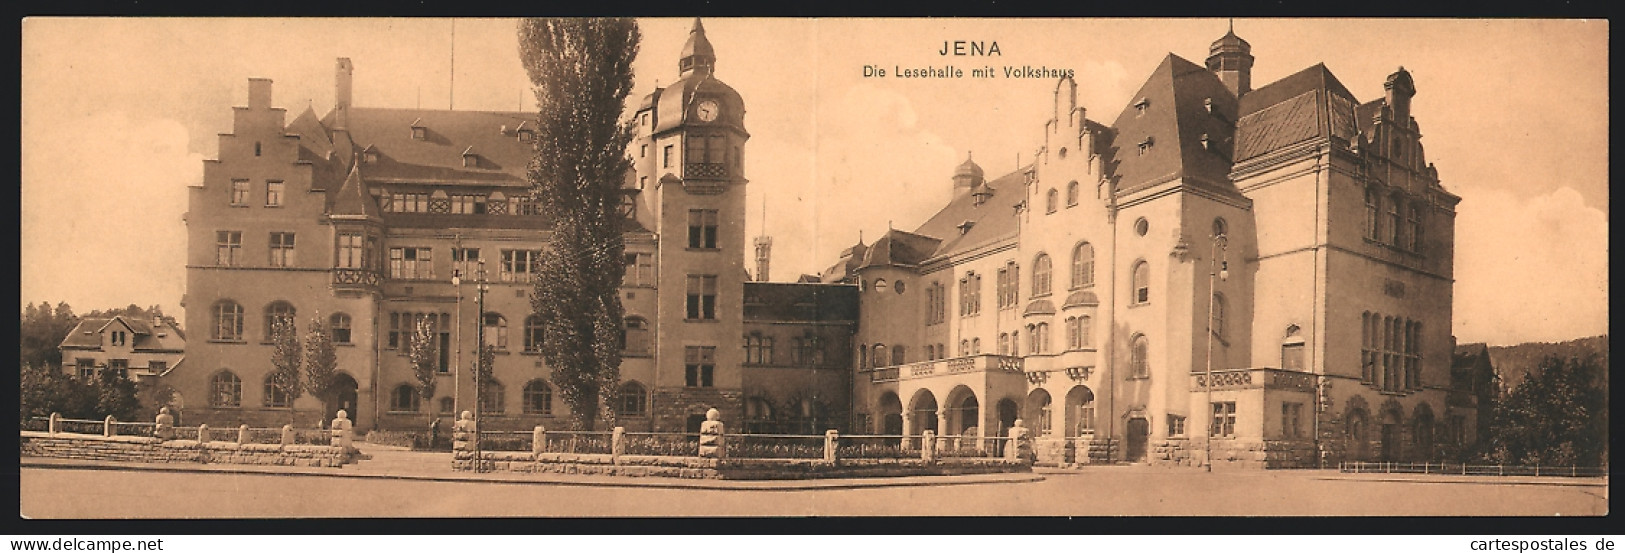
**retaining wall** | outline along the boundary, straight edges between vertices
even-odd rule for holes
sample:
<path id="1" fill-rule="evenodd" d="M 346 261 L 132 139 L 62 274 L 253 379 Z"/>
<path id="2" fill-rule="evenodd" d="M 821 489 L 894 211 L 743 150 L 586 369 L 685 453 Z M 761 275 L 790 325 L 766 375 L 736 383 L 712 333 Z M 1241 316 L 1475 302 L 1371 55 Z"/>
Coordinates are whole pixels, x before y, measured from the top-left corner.
<path id="1" fill-rule="evenodd" d="M 653 476 L 697 479 L 764 480 L 941 475 L 1030 472 L 1030 464 L 1014 460 L 983 458 L 943 458 L 930 461 L 919 459 L 840 459 L 832 462 L 819 459 L 716 459 L 691 457 L 628 455 L 511 452 L 482 452 L 481 460 L 487 469 L 499 471 L 631 476 Z M 454 451 L 454 470 L 474 470 L 475 462 L 472 452 Z"/>
<path id="2" fill-rule="evenodd" d="M 92 460 L 162 463 L 198 463 L 337 467 L 355 460 L 355 450 L 336 446 L 260 444 L 241 444 L 226 441 L 162 440 L 152 437 L 118 436 L 104 436 L 22 431 L 20 438 L 20 455 Z"/>

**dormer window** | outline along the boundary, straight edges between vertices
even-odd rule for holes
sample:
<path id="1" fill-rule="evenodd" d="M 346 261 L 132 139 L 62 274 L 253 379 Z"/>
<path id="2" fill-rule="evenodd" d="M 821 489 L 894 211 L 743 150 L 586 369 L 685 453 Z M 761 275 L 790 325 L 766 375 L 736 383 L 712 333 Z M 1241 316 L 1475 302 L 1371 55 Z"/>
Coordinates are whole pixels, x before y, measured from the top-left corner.
<path id="1" fill-rule="evenodd" d="M 1149 136 L 1137 144 L 1138 151 L 1138 155 L 1144 155 L 1148 153 L 1154 145 L 1154 137 L 1149 137 Z"/>
<path id="2" fill-rule="evenodd" d="M 534 129 L 530 128 L 528 120 L 519 124 L 514 130 L 517 140 L 523 143 L 533 143 L 535 138 Z"/>
<path id="3" fill-rule="evenodd" d="M 415 140 L 426 140 L 426 127 L 422 124 L 421 119 L 415 119 L 411 126 L 412 138 Z"/>
<path id="4" fill-rule="evenodd" d="M 1148 98 L 1141 98 L 1132 105 L 1137 111 L 1137 116 L 1141 116 L 1145 114 L 1149 105 L 1149 101 Z"/>
<path id="5" fill-rule="evenodd" d="M 477 167 L 479 163 L 478 154 L 475 153 L 472 146 L 464 151 L 462 155 L 463 167 Z"/>
<path id="6" fill-rule="evenodd" d="M 963 222 L 957 227 L 959 230 L 961 235 L 967 234 L 972 228 L 975 224 L 974 221 L 967 220 Z"/>

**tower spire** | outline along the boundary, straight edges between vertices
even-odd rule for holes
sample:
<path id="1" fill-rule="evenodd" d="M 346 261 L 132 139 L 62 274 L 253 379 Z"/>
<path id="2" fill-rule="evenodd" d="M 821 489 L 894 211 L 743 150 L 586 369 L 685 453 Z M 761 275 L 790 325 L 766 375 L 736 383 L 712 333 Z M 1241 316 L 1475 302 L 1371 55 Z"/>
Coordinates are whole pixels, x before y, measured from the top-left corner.
<path id="1" fill-rule="evenodd" d="M 681 52 L 679 63 L 679 74 L 685 77 L 694 72 L 708 74 L 713 72 L 716 59 L 713 47 L 707 38 L 700 18 L 696 17 L 688 39 Z"/>
<path id="2" fill-rule="evenodd" d="M 755 275 L 757 281 L 766 283 L 769 279 L 769 271 L 772 242 L 772 237 L 768 235 L 765 223 L 767 211 L 765 193 L 762 199 L 762 213 L 760 234 L 754 239 L 756 268 Z"/>

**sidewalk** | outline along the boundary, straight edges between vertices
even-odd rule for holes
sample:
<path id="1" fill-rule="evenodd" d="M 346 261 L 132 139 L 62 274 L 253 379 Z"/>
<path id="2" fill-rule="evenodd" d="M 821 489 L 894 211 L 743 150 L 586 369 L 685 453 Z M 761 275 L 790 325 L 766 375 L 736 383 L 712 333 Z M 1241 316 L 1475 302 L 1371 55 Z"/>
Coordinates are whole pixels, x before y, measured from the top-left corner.
<path id="1" fill-rule="evenodd" d="M 1267 470 L 1228 468 L 1219 467 L 1212 473 L 1228 478 L 1258 478 L 1297 477 L 1333 481 L 1398 482 L 1448 484 L 1480 484 L 1607 487 L 1608 477 L 1523 476 L 1463 475 L 1439 473 L 1344 473 L 1334 468 L 1320 469 L 1275 469 Z M 1130 472 L 1205 473 L 1202 467 L 1175 466 L 1161 466 L 1138 464 L 1101 464 L 1070 467 L 1034 467 L 1034 473 L 1048 475 L 1084 475 L 1126 471 Z"/>
<path id="2" fill-rule="evenodd" d="M 543 473 L 501 472 L 476 473 L 451 470 L 451 453 L 413 451 L 406 448 L 357 442 L 356 446 L 366 457 L 355 463 L 336 468 L 255 465 L 97 461 L 44 457 L 21 457 L 20 467 L 93 470 L 139 470 L 146 471 L 394 479 L 430 481 L 644 488 L 785 491 L 1035 482 L 1045 480 L 1042 475 L 1034 473 L 984 474 L 977 475 L 758 481 L 734 480 L 712 480 Z"/>

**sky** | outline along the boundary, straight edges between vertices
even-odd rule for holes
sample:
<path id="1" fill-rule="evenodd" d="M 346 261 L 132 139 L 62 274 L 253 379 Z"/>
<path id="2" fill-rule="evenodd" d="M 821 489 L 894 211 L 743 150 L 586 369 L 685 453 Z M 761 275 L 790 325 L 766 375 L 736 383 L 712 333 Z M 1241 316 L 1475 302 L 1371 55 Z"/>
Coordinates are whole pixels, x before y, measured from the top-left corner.
<path id="1" fill-rule="evenodd" d="M 22 23 L 21 302 L 66 301 L 77 310 L 159 304 L 177 314 L 184 286 L 186 186 L 201 183 L 202 161 L 217 155 L 217 134 L 231 132 L 231 107 L 245 105 L 250 76 L 274 80 L 273 106 L 324 114 L 332 107 L 335 58 L 352 58 L 356 106 L 534 111 L 512 20 L 405 18 L 331 19 L 31 18 Z M 1110 122 L 1169 52 L 1199 64 L 1228 24 L 1223 19 L 999 20 L 941 19 L 706 19 L 705 27 L 718 56 L 716 76 L 742 93 L 747 107 L 748 236 L 774 236 L 772 280 L 784 281 L 828 267 L 840 249 L 893 228 L 913 230 L 949 199 L 953 167 L 970 156 L 993 178 L 1031 160 L 1049 113 L 1054 79 L 969 78 L 971 68 L 1031 65 L 1073 70 L 1089 118 Z M 1253 45 L 1255 88 L 1322 61 L 1361 102 L 1381 97 L 1383 79 L 1402 65 L 1412 73 L 1418 90 L 1412 110 L 1444 187 L 1464 199 L 1458 207 L 1453 329 L 1460 342 L 1502 344 L 1569 339 L 1608 332 L 1608 23 L 1577 20 L 1359 20 L 1239 19 L 1234 31 Z M 677 59 L 692 19 L 640 19 L 643 37 L 632 102 L 677 77 Z M 939 56 L 945 41 L 997 42 L 998 56 Z M 895 79 L 895 69 L 947 66 L 966 71 L 962 79 Z M 888 70 L 885 78 L 862 76 L 866 65 Z"/>

